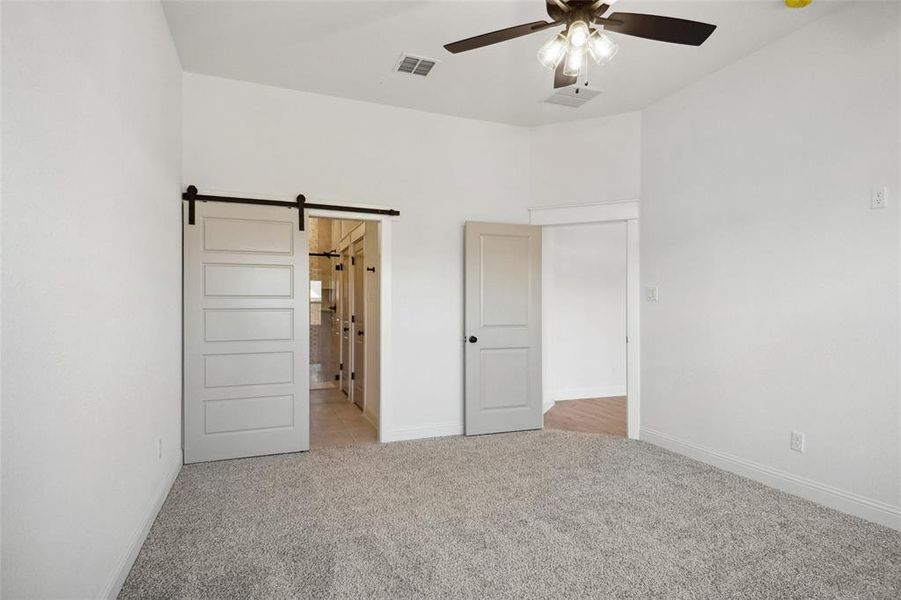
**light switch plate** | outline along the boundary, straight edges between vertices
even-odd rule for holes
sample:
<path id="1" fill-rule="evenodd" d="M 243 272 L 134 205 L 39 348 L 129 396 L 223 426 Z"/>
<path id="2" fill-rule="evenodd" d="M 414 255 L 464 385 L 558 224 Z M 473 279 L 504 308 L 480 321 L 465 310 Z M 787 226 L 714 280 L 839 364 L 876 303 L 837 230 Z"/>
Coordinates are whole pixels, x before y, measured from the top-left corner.
<path id="1" fill-rule="evenodd" d="M 805 434 L 802 432 L 792 431 L 791 434 L 790 444 L 791 450 L 801 453 L 805 453 Z"/>
<path id="2" fill-rule="evenodd" d="M 879 209 L 887 207 L 888 193 L 887 187 L 883 186 L 883 187 L 874 189 L 872 193 L 871 200 L 871 209 Z"/>
<path id="3" fill-rule="evenodd" d="M 655 286 L 651 287 L 646 287 L 646 302 L 658 302 L 658 288 Z"/>

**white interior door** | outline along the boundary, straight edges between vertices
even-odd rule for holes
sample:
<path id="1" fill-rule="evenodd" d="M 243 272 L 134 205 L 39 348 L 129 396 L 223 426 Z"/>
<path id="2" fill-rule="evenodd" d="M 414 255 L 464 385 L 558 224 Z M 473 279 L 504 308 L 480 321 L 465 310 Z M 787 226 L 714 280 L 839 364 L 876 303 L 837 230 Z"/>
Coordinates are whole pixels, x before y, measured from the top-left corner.
<path id="1" fill-rule="evenodd" d="M 541 399 L 540 292 L 541 231 L 538 226 L 467 222 L 465 233 L 465 434 L 472 435 L 541 428 L 543 423 Z"/>
<path id="2" fill-rule="evenodd" d="M 196 225 L 188 224 L 185 209 L 184 230 L 184 393 L 185 463 L 309 450 L 308 302 L 309 290 L 305 236 L 298 229 L 298 212 L 288 208 L 206 202 L 196 203 Z"/>
<path id="3" fill-rule="evenodd" d="M 328 313 L 330 342 L 329 346 L 330 354 L 329 375 L 332 379 L 333 383 L 340 386 L 340 359 L 341 338 L 340 299 L 340 272 L 336 270 L 337 261 L 330 260 L 331 277 L 330 304 L 330 309 Z"/>
<path id="4" fill-rule="evenodd" d="M 352 400 L 362 411 L 365 401 L 365 374 L 366 370 L 364 337 L 366 329 L 365 314 L 365 290 L 364 283 L 365 263 L 364 244 L 363 240 L 359 240 L 352 246 L 353 252 L 352 268 L 353 274 L 353 289 L 352 346 L 353 350 L 352 369 Z"/>
<path id="5" fill-rule="evenodd" d="M 341 269 L 339 280 L 341 288 L 340 318 L 341 324 L 341 389 L 350 397 L 352 391 L 350 385 L 351 362 L 352 356 L 350 349 L 351 343 L 351 309 L 350 282 L 351 262 L 349 253 L 346 249 L 342 252 L 341 263 Z"/>
<path id="6" fill-rule="evenodd" d="M 366 270 L 364 274 L 365 282 L 365 321 L 366 325 L 364 338 L 365 352 L 365 391 L 364 416 L 378 429 L 379 427 L 380 393 L 380 370 L 381 366 L 380 347 L 381 328 L 380 317 L 380 280 L 382 271 L 380 245 L 380 230 L 378 222 L 369 221 L 365 223 L 365 237 L 363 238 Z"/>

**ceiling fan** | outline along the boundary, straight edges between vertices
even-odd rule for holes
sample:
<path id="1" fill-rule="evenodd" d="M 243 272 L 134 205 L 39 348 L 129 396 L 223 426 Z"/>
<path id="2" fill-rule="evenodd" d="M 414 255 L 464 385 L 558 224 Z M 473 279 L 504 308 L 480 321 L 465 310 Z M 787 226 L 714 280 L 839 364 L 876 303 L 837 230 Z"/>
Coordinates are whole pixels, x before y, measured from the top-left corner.
<path id="1" fill-rule="evenodd" d="M 455 54 L 513 39 L 563 24 L 565 29 L 546 42 L 538 51 L 538 59 L 544 66 L 555 70 L 554 87 L 559 88 L 574 84 L 587 65 L 588 55 L 599 64 L 607 63 L 618 52 L 618 46 L 606 32 L 611 32 L 665 42 L 697 46 L 702 45 L 717 27 L 714 25 L 671 17 L 634 13 L 617 12 L 604 16 L 617 0 L 546 0 L 547 12 L 552 21 L 538 21 L 515 26 L 472 37 L 445 45 L 445 49 Z"/>

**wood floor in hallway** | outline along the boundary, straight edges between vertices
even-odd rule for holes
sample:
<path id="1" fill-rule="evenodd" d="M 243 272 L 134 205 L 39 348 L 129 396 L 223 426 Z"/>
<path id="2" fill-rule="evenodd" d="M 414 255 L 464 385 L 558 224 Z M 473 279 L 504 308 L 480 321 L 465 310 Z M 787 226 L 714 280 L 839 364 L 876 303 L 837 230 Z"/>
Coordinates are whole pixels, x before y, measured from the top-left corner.
<path id="1" fill-rule="evenodd" d="M 627 399 L 624 395 L 616 397 L 559 401 L 544 416 L 544 428 L 589 433 L 603 433 L 625 437 L 627 433 Z"/>
<path id="2" fill-rule="evenodd" d="M 335 387 L 330 389 L 310 390 L 310 433 L 311 449 L 378 443 L 378 431 L 366 420 L 360 408 L 349 401 L 344 393 Z"/>

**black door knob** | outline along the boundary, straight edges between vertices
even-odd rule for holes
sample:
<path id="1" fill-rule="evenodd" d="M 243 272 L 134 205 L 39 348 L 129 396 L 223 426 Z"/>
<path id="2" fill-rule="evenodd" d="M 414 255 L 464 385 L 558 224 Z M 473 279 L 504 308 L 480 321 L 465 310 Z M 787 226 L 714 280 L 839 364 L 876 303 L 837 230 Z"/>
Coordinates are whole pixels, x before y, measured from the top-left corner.
<path id="1" fill-rule="evenodd" d="M 479 339 L 475 336 L 469 336 L 468 341 L 471 343 L 476 343 L 478 340 Z"/>

